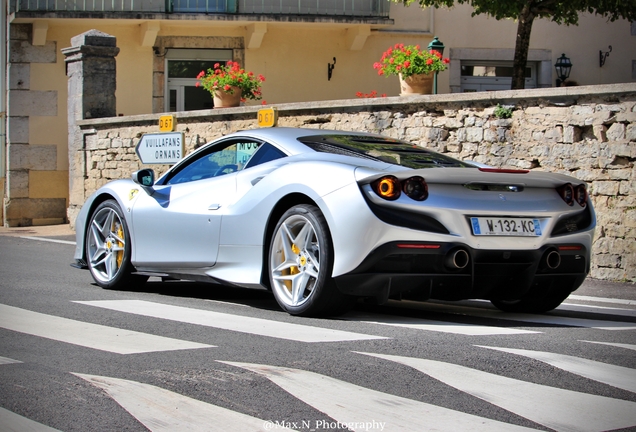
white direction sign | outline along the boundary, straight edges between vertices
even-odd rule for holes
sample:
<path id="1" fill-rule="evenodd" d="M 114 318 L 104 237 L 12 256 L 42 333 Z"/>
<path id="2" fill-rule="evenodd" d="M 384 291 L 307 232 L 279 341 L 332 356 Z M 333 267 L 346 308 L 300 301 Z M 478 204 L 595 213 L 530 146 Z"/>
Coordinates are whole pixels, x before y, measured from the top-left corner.
<path id="1" fill-rule="evenodd" d="M 175 164 L 183 157 L 184 151 L 184 134 L 180 132 L 146 134 L 144 133 L 136 147 L 136 152 L 143 164 Z"/>

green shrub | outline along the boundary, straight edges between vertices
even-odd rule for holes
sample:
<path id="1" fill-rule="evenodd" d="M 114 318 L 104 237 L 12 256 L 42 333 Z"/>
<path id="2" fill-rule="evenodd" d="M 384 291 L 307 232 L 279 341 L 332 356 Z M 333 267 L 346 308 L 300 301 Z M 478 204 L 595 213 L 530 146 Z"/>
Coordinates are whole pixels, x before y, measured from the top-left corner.
<path id="1" fill-rule="evenodd" d="M 494 114 L 497 118 L 502 119 L 507 119 L 512 117 L 513 111 L 513 107 L 508 107 L 502 106 L 498 104 L 494 111 Z"/>

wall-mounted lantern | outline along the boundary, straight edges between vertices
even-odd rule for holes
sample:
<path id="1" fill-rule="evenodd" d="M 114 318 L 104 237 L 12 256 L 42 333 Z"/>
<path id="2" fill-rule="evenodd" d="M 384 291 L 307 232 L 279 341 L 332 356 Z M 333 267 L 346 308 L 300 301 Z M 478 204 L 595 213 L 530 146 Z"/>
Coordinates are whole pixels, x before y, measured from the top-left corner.
<path id="1" fill-rule="evenodd" d="M 444 50 L 445 46 L 441 41 L 439 41 L 438 37 L 434 37 L 427 47 L 430 52 L 432 50 L 440 52 L 443 55 Z M 438 72 L 436 71 L 434 75 L 433 92 L 433 94 L 437 94 L 437 82 Z"/>
<path id="2" fill-rule="evenodd" d="M 605 63 L 606 59 L 609 55 L 612 50 L 612 46 L 610 45 L 608 46 L 609 50 L 608 51 L 604 53 L 601 49 L 599 52 L 600 60 L 600 67 L 604 67 L 603 66 Z"/>
<path id="3" fill-rule="evenodd" d="M 573 66 L 569 58 L 562 54 L 562 56 L 558 58 L 555 64 L 556 74 L 557 74 L 556 85 L 559 88 L 563 82 L 569 77 L 571 70 L 572 66 Z"/>
<path id="4" fill-rule="evenodd" d="M 333 69 L 335 68 L 336 58 L 337 57 L 333 57 L 333 63 L 328 63 L 328 80 L 330 80 L 332 76 Z"/>

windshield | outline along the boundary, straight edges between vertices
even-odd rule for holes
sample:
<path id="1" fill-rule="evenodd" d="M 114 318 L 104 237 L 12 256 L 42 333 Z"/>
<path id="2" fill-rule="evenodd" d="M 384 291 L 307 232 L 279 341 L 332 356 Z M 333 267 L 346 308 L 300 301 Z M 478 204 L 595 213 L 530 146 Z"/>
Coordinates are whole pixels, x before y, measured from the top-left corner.
<path id="1" fill-rule="evenodd" d="M 349 135 L 343 134 L 341 135 L 319 135 L 303 137 L 297 139 L 301 142 L 316 151 L 344 155 L 385 162 L 415 169 L 437 167 L 473 167 L 475 166 L 407 142 L 379 136 Z"/>

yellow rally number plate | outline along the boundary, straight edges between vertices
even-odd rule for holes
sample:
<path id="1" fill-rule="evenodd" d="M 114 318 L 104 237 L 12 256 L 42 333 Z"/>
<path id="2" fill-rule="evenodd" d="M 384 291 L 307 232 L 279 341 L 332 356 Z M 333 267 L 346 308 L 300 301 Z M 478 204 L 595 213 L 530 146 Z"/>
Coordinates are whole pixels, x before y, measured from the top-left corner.
<path id="1" fill-rule="evenodd" d="M 262 109 L 258 111 L 258 123 L 259 127 L 271 127 L 276 126 L 278 116 L 276 108 L 268 108 L 266 109 Z"/>
<path id="2" fill-rule="evenodd" d="M 171 132 L 175 130 L 176 124 L 176 120 L 175 116 L 171 115 L 164 115 L 159 117 L 159 128 L 161 132 Z"/>

